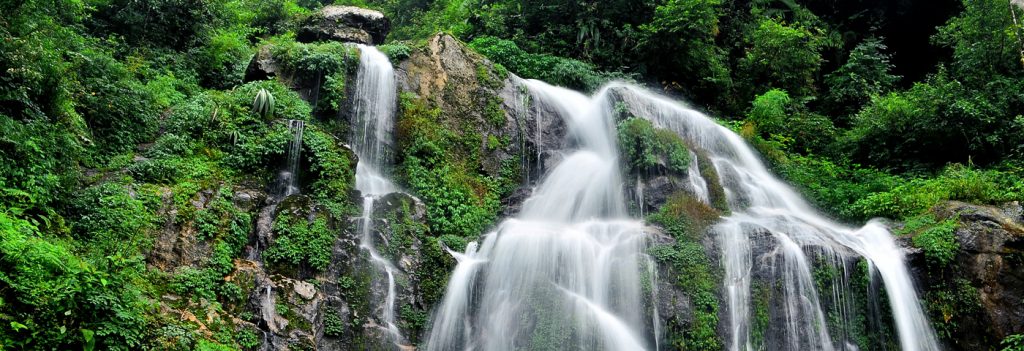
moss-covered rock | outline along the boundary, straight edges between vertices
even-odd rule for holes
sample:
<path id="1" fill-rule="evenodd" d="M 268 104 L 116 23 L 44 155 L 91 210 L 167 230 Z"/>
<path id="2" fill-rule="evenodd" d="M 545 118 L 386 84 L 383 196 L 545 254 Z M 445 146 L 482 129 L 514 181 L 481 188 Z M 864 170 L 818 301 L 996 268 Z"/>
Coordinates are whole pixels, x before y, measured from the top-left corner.
<path id="1" fill-rule="evenodd" d="M 931 226 L 908 222 L 903 226 L 906 237 L 900 241 L 909 251 L 908 260 L 916 281 L 920 282 L 929 317 L 946 347 L 953 350 L 984 349 L 997 344 L 1006 337 L 1024 332 L 1024 257 L 1024 211 L 1019 203 L 1010 203 L 998 208 L 951 201 L 936 206 L 926 215 L 933 218 Z M 949 233 L 951 242 L 947 245 L 935 242 L 936 238 L 917 239 L 932 232 L 942 232 L 931 236 Z"/>

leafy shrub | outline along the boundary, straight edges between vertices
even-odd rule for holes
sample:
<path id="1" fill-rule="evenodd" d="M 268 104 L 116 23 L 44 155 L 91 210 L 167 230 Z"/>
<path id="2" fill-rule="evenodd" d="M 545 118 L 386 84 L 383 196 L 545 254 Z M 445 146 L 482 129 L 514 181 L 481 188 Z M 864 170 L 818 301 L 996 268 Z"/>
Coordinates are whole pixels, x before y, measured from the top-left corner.
<path id="1" fill-rule="evenodd" d="M 400 168 L 396 174 L 425 202 L 427 209 L 427 222 L 434 235 L 452 234 L 464 237 L 474 237 L 480 234 L 495 220 L 500 204 L 499 200 L 503 193 L 510 191 L 508 184 L 519 180 L 509 177 L 488 175 L 482 171 L 481 158 L 482 150 L 487 145 L 481 145 L 482 136 L 469 130 L 451 130 L 443 123 L 440 109 L 427 107 L 427 102 L 408 94 L 403 94 L 400 99 L 401 115 L 397 128 Z"/>
<path id="2" fill-rule="evenodd" d="M 959 322 L 965 318 L 970 318 L 981 309 L 980 292 L 967 279 L 959 278 L 954 278 L 942 282 L 938 285 L 931 288 L 925 295 L 925 299 L 932 325 L 940 338 L 950 338 L 965 331 L 960 330 Z"/>
<path id="3" fill-rule="evenodd" d="M 227 88 L 241 84 L 253 50 L 248 39 L 251 30 L 243 25 L 231 28 L 221 28 L 214 31 L 204 46 L 197 48 L 195 54 L 201 75 L 206 86 L 218 88 Z"/>
<path id="4" fill-rule="evenodd" d="M 170 290 L 178 294 L 184 296 L 189 296 L 197 300 L 201 298 L 209 300 L 213 300 L 217 297 L 215 288 L 218 284 L 220 278 L 212 269 L 198 269 L 191 267 L 184 267 L 176 273 L 173 279 L 169 285 Z"/>
<path id="5" fill-rule="evenodd" d="M 828 151 L 836 136 L 833 124 L 830 120 L 823 116 L 808 112 L 805 106 L 792 99 L 786 91 L 778 89 L 772 89 L 767 92 L 756 97 L 748 114 L 748 121 L 752 122 L 759 135 L 778 145 L 781 149 L 809 154 Z"/>
<path id="6" fill-rule="evenodd" d="M 868 38 L 856 46 L 849 54 L 846 63 L 833 72 L 826 75 L 824 81 L 828 88 L 827 101 L 832 105 L 837 107 L 834 112 L 845 122 L 844 116 L 854 113 L 871 100 L 872 97 L 885 94 L 898 82 L 901 77 L 890 73 L 894 66 L 890 62 L 890 55 L 884 52 L 887 48 L 883 42 L 876 38 Z"/>
<path id="7" fill-rule="evenodd" d="M 340 71 L 354 70 L 357 66 L 358 55 L 356 49 L 338 42 L 316 43 L 300 43 L 295 41 L 290 36 L 272 38 L 269 42 L 272 55 L 282 66 L 286 70 L 294 73 L 300 77 L 313 79 L 323 76 L 329 76 Z"/>
<path id="8" fill-rule="evenodd" d="M 938 221 L 933 214 L 927 213 L 921 215 L 908 218 L 902 229 L 897 232 L 901 235 L 912 235 L 912 243 L 917 247 L 922 249 L 927 259 L 937 267 L 945 266 L 952 262 L 958 252 L 960 247 L 955 235 L 958 223 L 952 219 Z"/>
<path id="9" fill-rule="evenodd" d="M 332 337 L 338 337 L 342 336 L 346 328 L 345 324 L 338 312 L 332 309 L 328 309 L 324 314 L 323 319 L 324 331 L 324 335 Z"/>
<path id="10" fill-rule="evenodd" d="M 119 254 L 103 257 L 83 258 L 73 251 L 69 243 L 45 238 L 34 223 L 15 217 L 18 213 L 0 209 L 0 273 L 0 281 L 5 286 L 0 307 L 0 341 L 6 346 L 27 349 L 39 349 L 53 347 L 64 349 L 77 349 L 92 343 L 96 349 L 113 350 L 125 350 L 138 349 L 145 340 L 147 321 L 143 314 L 151 306 L 140 297 L 139 277 L 145 266 L 140 255 L 130 256 Z M 85 336 L 93 336 L 90 342 Z"/>
<path id="11" fill-rule="evenodd" d="M 871 194 L 855 202 L 851 209 L 864 217 L 877 217 L 900 218 L 921 213 L 942 201 L 955 200 L 986 204 L 990 204 L 1018 200 L 1024 198 L 1024 189 L 1020 175 L 992 170 L 983 171 L 959 165 L 952 165 L 933 179 L 920 178 L 905 180 L 888 191 Z"/>
<path id="12" fill-rule="evenodd" d="M 672 131 L 654 127 L 651 122 L 641 118 L 633 118 L 624 120 L 618 124 L 618 143 L 624 162 L 630 171 L 640 174 L 651 174 L 663 171 L 685 174 L 691 161 L 689 150 L 681 138 Z"/>
<path id="13" fill-rule="evenodd" d="M 946 70 L 941 69 L 938 73 L 906 90 L 874 98 L 854 117 L 853 126 L 846 137 L 856 160 L 898 170 L 930 170 L 940 168 L 950 162 L 975 162 L 979 164 L 993 164 L 1003 157 L 1020 151 L 1024 119 L 1011 117 L 1021 113 L 1014 106 L 1020 106 L 1022 100 L 1014 95 L 1005 95 L 1003 91 L 1021 89 L 1020 80 L 994 79 L 982 87 L 972 87 L 951 76 Z"/>
<path id="14" fill-rule="evenodd" d="M 335 234 L 328 226 L 325 218 L 319 217 L 309 222 L 304 217 L 292 215 L 283 212 L 275 220 L 273 225 L 274 239 L 263 255 L 270 263 L 286 265 L 294 267 L 307 266 L 317 270 L 324 270 L 330 262 Z"/>
<path id="15" fill-rule="evenodd" d="M 79 173 L 77 165 L 84 151 L 76 135 L 67 132 L 61 124 L 55 125 L 44 118 L 34 118 L 20 121 L 0 113 L 0 139 L 0 198 L 6 206 L 16 206 L 23 209 L 40 208 L 47 208 L 50 204 L 72 192 L 77 183 Z"/>
<path id="16" fill-rule="evenodd" d="M 354 171 L 355 166 L 354 154 L 342 148 L 338 140 L 315 125 L 310 125 L 304 130 L 303 140 L 312 181 L 310 186 L 313 195 L 322 202 L 333 203 L 344 205 L 334 200 L 341 198 L 347 200 L 342 194 L 348 194 L 354 187 L 355 176 Z M 336 216 L 346 215 L 338 212 Z"/>
<path id="17" fill-rule="evenodd" d="M 540 79 L 552 84 L 583 90 L 594 90 L 609 80 L 629 78 L 624 75 L 597 71 L 592 65 L 581 61 L 548 55 L 529 53 L 518 47 L 513 41 L 500 39 L 488 36 L 481 36 L 468 43 L 471 48 L 511 71 L 523 77 L 528 78 Z"/>
<path id="18" fill-rule="evenodd" d="M 819 208 L 840 219 L 859 222 L 872 217 L 854 204 L 876 193 L 885 192 L 902 183 L 903 179 L 887 173 L 855 164 L 833 162 L 825 158 L 811 156 L 789 155 L 784 162 L 776 164 L 776 169 L 782 177 L 798 188 L 807 198 Z"/>
<path id="19" fill-rule="evenodd" d="M 391 60 L 392 64 L 397 66 L 400 62 L 406 59 L 410 56 L 412 50 L 409 46 L 404 43 L 400 42 L 394 42 L 378 46 L 378 49 L 381 51 Z"/>
<path id="20" fill-rule="evenodd" d="M 82 116 L 90 130 L 99 151 L 103 154 L 119 153 L 129 150 L 138 144 L 151 139 L 157 130 L 157 103 L 154 97 L 142 83 L 132 77 L 127 66 L 117 61 L 107 53 L 97 49 L 81 52 L 84 56 L 78 67 L 81 85 L 77 94 L 81 95 L 75 110 Z"/>
<path id="21" fill-rule="evenodd" d="M 140 248 L 147 248 L 151 243 L 151 239 L 146 233 L 155 227 L 155 217 L 151 209 L 147 209 L 144 202 L 134 195 L 135 190 L 133 185 L 110 181 L 83 190 L 71 201 L 71 212 L 80 219 L 72 226 L 74 236 L 93 251 L 110 255 L 119 254 L 125 257 L 131 257 L 138 254 Z"/>
<path id="22" fill-rule="evenodd" d="M 748 47 L 739 63 L 740 68 L 751 77 L 751 81 L 755 87 L 760 84 L 782 88 L 798 96 L 806 96 L 812 94 L 814 78 L 823 60 L 820 51 L 824 44 L 821 34 L 799 24 L 786 24 L 772 18 L 762 18 L 746 39 Z"/>
<path id="23" fill-rule="evenodd" d="M 220 4 L 198 0 L 152 0 L 140 1 L 115 0 L 96 3 L 96 13 L 91 20 L 91 24 L 100 32 L 114 33 L 124 37 L 131 45 L 165 47 L 180 50 L 201 42 L 203 36 L 221 16 L 223 9 Z"/>
<path id="24" fill-rule="evenodd" d="M 1024 351 L 1024 334 L 1013 334 L 1015 335 L 1010 335 L 1003 339 L 1000 344 L 1003 348 L 1002 351 Z"/>

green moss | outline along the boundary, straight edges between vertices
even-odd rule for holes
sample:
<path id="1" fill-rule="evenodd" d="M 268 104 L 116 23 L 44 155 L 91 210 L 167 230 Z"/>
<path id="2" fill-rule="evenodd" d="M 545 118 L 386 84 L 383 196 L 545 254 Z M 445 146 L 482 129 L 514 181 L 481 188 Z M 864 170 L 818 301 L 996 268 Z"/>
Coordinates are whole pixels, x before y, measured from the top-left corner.
<path id="1" fill-rule="evenodd" d="M 440 301 L 444 294 L 447 286 L 449 273 L 453 270 L 457 262 L 443 247 L 459 252 L 464 251 L 467 242 L 464 238 L 453 235 L 443 235 L 439 237 L 425 237 L 423 241 L 422 252 L 423 257 L 421 267 L 416 273 L 420 281 L 420 287 L 425 305 L 430 306 L 436 305 Z"/>
<path id="2" fill-rule="evenodd" d="M 769 310 L 771 301 L 771 289 L 767 283 L 759 281 L 754 281 L 751 288 L 752 292 L 751 295 L 753 302 L 753 319 L 750 332 L 751 344 L 757 348 L 764 344 L 766 338 L 769 326 L 770 318 Z"/>
<path id="3" fill-rule="evenodd" d="M 493 96 L 487 100 L 487 104 L 484 111 L 484 117 L 492 128 L 500 128 L 504 126 L 506 121 L 505 113 L 501 106 L 502 102 L 501 97 Z"/>
<path id="4" fill-rule="evenodd" d="M 709 196 L 712 206 L 716 209 L 725 213 L 729 212 L 728 200 L 723 187 L 719 176 L 712 162 L 707 154 L 704 150 L 697 149 L 695 153 L 697 156 L 699 174 L 705 179 L 708 186 Z"/>
<path id="5" fill-rule="evenodd" d="M 492 89 L 499 89 L 502 87 L 505 76 L 507 76 L 507 71 L 505 71 L 505 75 L 498 74 L 496 69 L 492 69 L 486 64 L 481 62 L 476 65 L 476 75 L 478 83 L 482 86 Z"/>
<path id="6" fill-rule="evenodd" d="M 406 304 L 401 307 L 399 311 L 400 321 L 404 330 L 408 331 L 410 340 L 415 343 L 418 339 L 418 336 L 422 334 L 426 327 L 429 321 L 429 314 L 425 311 L 414 306 Z"/>
<path id="7" fill-rule="evenodd" d="M 305 180 L 310 181 L 311 194 L 318 202 L 326 207 L 335 218 L 344 218 L 354 214 L 358 211 L 347 195 L 354 187 L 355 177 L 354 173 L 355 163 L 354 154 L 341 145 L 341 141 L 317 125 L 311 125 L 306 127 L 303 134 L 304 160 L 308 166 L 311 174 L 305 176 Z"/>
<path id="8" fill-rule="evenodd" d="M 672 274 L 676 277 L 672 282 L 690 298 L 694 308 L 693 322 L 685 326 L 681 321 L 671 321 L 667 331 L 668 338 L 675 347 L 686 350 L 706 350 L 722 348 L 722 341 L 717 334 L 718 319 L 720 300 L 717 296 L 721 272 L 713 270 L 705 249 L 700 241 L 708 225 L 718 218 L 719 213 L 701 202 L 683 194 L 674 194 L 662 207 L 658 212 L 649 216 L 649 221 L 662 227 L 677 240 L 675 246 L 655 246 L 650 249 L 650 254 L 661 262 L 670 265 Z"/>
<path id="9" fill-rule="evenodd" d="M 641 118 L 632 117 L 624 120 L 618 124 L 618 138 L 620 151 L 623 156 L 623 161 L 627 166 L 629 172 L 639 174 L 653 174 L 663 172 L 672 172 L 678 174 L 685 174 L 690 161 L 689 151 L 682 139 L 675 133 L 671 131 L 654 127 L 651 122 Z"/>
<path id="10" fill-rule="evenodd" d="M 675 238 L 693 242 L 699 241 L 707 227 L 719 218 L 720 212 L 710 207 L 696 199 L 682 192 L 677 192 L 669 197 L 659 210 L 648 217 L 649 221 L 659 225 Z"/>

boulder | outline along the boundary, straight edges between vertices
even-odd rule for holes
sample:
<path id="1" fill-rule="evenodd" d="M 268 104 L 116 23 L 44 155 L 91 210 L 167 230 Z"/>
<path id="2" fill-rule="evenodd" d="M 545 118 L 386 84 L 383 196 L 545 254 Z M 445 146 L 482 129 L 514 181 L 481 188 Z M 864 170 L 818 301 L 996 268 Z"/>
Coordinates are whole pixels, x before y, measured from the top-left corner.
<path id="1" fill-rule="evenodd" d="M 946 340 L 948 349 L 955 350 L 982 349 L 998 344 L 1006 336 L 1024 333 L 1024 240 L 1024 210 L 1019 203 L 1013 202 L 999 207 L 983 206 L 951 201 L 937 206 L 932 210 L 938 219 L 954 219 L 958 224 L 954 235 L 960 248 L 951 264 L 939 266 L 929 263 L 922 250 L 908 250 L 908 261 L 926 299 L 930 296 L 948 296 L 952 293 L 957 297 L 956 304 L 947 316 L 929 316 L 937 323 L 941 323 L 943 317 L 956 321 L 956 327 Z M 912 245 L 912 240 L 900 240 L 901 245 Z"/>
<path id="2" fill-rule="evenodd" d="M 371 45 L 376 45 L 383 42 L 390 29 L 390 22 L 381 12 L 352 6 L 340 6 L 330 5 L 323 8 L 304 22 L 298 32 L 297 38 L 300 42 L 331 41 L 350 42 Z"/>
<path id="3" fill-rule="evenodd" d="M 272 47 L 268 45 L 264 45 L 259 48 L 247 67 L 244 78 L 244 82 L 267 80 L 278 76 L 281 72 L 280 64 L 275 59 L 271 51 Z"/>

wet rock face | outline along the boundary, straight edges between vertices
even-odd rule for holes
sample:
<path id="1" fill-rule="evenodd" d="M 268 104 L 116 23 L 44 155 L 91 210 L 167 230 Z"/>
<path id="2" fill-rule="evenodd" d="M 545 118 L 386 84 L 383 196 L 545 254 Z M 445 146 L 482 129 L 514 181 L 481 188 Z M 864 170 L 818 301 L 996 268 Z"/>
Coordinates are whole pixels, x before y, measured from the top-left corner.
<path id="1" fill-rule="evenodd" d="M 296 39 L 302 42 L 327 41 L 351 42 L 369 45 L 382 44 L 390 29 L 390 22 L 383 14 L 377 11 L 351 6 L 335 6 L 331 5 L 324 7 L 318 12 L 310 17 L 300 28 Z"/>
<path id="2" fill-rule="evenodd" d="M 1019 202 L 1010 203 L 998 208 L 974 205 L 958 202 L 950 202 L 933 209 L 939 219 L 953 219 L 959 224 L 954 234 L 960 249 L 952 263 L 941 268 L 928 263 L 921 249 L 908 249 L 908 260 L 925 296 L 959 296 L 956 300 L 948 301 L 929 298 L 927 302 L 931 304 L 952 306 L 951 320 L 955 320 L 957 327 L 955 333 L 947 338 L 947 348 L 955 350 L 986 349 L 1009 335 L 1024 333 L 1024 245 L 1024 210 Z M 911 245 L 910 240 L 900 242 L 905 245 Z M 933 314 L 932 319 L 938 318 Z"/>

